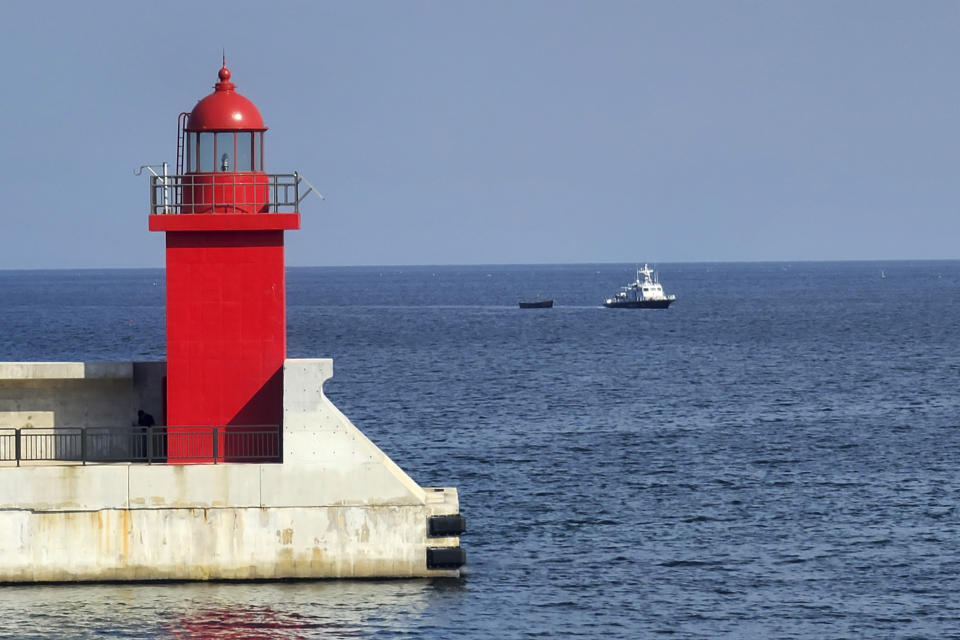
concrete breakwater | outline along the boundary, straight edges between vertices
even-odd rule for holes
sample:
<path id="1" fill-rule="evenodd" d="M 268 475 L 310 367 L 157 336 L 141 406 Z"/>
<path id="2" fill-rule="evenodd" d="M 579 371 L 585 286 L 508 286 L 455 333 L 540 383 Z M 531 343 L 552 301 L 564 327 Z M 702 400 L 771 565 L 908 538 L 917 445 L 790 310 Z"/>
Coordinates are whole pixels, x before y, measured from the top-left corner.
<path id="1" fill-rule="evenodd" d="M 323 383 L 333 375 L 332 359 L 287 359 L 283 368 L 282 463 L 161 464 L 4 461 L 0 467 L 0 582 L 190 579 L 250 579 L 457 576 L 465 556 L 459 546 L 459 503 L 455 488 L 421 488 L 323 395 Z M 0 427 L 127 427 L 138 406 L 153 407 L 162 402 L 163 363 L 0 363 Z"/>

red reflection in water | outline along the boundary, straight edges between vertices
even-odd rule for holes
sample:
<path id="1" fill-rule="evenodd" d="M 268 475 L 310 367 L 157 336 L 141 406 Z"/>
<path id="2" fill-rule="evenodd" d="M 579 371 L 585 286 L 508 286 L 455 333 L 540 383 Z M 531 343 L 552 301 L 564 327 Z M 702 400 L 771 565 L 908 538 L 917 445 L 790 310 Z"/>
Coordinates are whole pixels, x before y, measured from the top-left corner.
<path id="1" fill-rule="evenodd" d="M 293 612 L 278 612 L 268 608 L 243 608 L 234 610 L 204 610 L 170 623 L 168 630 L 172 637 L 185 640 L 229 638 L 233 640 L 283 639 L 315 637 L 319 629 L 335 627 L 338 635 L 360 635 L 358 630 L 346 629 L 341 625 L 309 618 Z"/>

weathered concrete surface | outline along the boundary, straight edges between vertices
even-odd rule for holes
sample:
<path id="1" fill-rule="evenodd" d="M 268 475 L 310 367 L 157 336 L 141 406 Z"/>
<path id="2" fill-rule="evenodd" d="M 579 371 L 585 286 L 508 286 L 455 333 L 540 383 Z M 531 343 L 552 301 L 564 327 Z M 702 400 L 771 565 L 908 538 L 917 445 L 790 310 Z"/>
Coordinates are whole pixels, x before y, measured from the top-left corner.
<path id="1" fill-rule="evenodd" d="M 0 516 L 5 510 L 54 511 L 86 511 L 102 509 L 194 509 L 353 506 L 411 506 L 424 507 L 430 516 L 457 513 L 458 501 L 456 489 L 420 489 L 423 498 L 418 501 L 388 500 L 370 501 L 358 488 L 345 491 L 342 498 L 329 502 L 329 496 L 336 493 L 335 486 L 324 488 L 309 485 L 311 479 L 322 475 L 302 475 L 303 468 L 287 468 L 281 464 L 153 465 L 118 463 L 114 464 L 50 464 L 15 467 L 0 467 Z M 286 485 L 292 497 L 283 497 Z M 344 496 L 355 495 L 352 503 Z"/>
<path id="2" fill-rule="evenodd" d="M 165 364 L 161 362 L 141 363 L 117 362 L 88 363 L 78 362 L 0 362 L 0 427 L 126 427 L 136 423 L 138 409 L 143 409 L 160 421 L 162 416 L 162 377 L 165 371 Z"/>
<path id="3" fill-rule="evenodd" d="M 457 576 L 459 570 L 427 570 L 426 548 L 459 546 L 458 537 L 427 538 L 427 517 L 460 512 L 456 489 L 422 489 L 342 414 L 323 394 L 323 382 L 332 376 L 332 360 L 288 360 L 284 369 L 284 462 L 280 464 L 156 465 L 131 464 L 59 464 L 0 468 L 0 582 L 190 579 L 246 579 Z M 40 368 L 55 377 L 33 378 L 39 369 L 14 368 L 21 378 L 0 382 L 0 392 L 13 388 L 30 407 L 52 406 L 57 416 L 81 414 L 64 409 L 82 398 L 84 388 L 109 405 L 109 390 L 131 400 L 123 406 L 134 407 L 139 399 L 159 396 L 142 380 L 160 381 L 160 363 L 153 363 L 137 384 L 132 378 L 67 379 L 77 368 Z M 82 385 L 69 391 L 71 402 L 53 400 L 66 383 Z M 42 393 L 33 397 L 25 383 L 37 384 Z"/>
<path id="4" fill-rule="evenodd" d="M 224 507 L 257 508 L 265 506 L 261 494 L 260 465 L 242 464 L 204 465 L 138 465 L 129 465 L 129 508 L 217 508 Z"/>
<path id="5" fill-rule="evenodd" d="M 7 511 L 0 513 L 4 535 L 0 536 L 0 581 L 11 582 L 184 579 L 189 580 L 376 577 L 426 577 L 458 573 L 426 570 L 423 532 L 426 515 L 424 507 L 333 507 L 278 509 L 147 509 L 52 512 Z"/>
<path id="6" fill-rule="evenodd" d="M 133 374 L 133 363 L 125 362 L 97 362 L 93 363 L 75 362 L 1 362 L 0 367 L 0 380 L 34 379 L 39 380 L 94 379 L 131 379 Z"/>
<path id="7" fill-rule="evenodd" d="M 8 510 L 19 509 L 37 512 L 46 511 L 92 511 L 102 509 L 125 509 L 129 506 L 128 481 L 129 465 L 99 465 L 86 467 L 79 465 L 44 465 L 44 466 L 10 467 L 0 467 L 0 522 L 3 522 Z M 4 527 L 0 532 L 0 537 L 12 534 Z"/>
<path id="8" fill-rule="evenodd" d="M 54 427 L 55 415 L 54 411 L 6 411 L 0 410 L 0 427 L 7 428 L 42 428 L 51 429 Z"/>
<path id="9" fill-rule="evenodd" d="M 283 466 L 263 466 L 264 503 L 279 506 L 378 505 L 421 505 L 425 503 L 424 491 L 327 399 L 323 392 L 323 383 L 333 375 L 333 364 L 331 359 L 288 359 L 284 366 L 284 399 Z M 299 479 L 296 483 L 290 481 L 291 475 Z"/>

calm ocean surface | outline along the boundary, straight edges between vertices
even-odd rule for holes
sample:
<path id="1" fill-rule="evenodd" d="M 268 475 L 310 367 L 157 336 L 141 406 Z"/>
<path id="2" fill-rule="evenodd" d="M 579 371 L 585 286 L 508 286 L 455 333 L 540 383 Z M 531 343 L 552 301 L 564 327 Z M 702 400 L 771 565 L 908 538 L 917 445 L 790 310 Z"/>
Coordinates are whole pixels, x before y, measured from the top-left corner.
<path id="1" fill-rule="evenodd" d="M 469 530 L 461 539 L 469 560 L 462 580 L 0 587 L 0 636 L 28 638 L 657 638 L 959 638 L 960 606 L 960 262 L 684 264 L 657 265 L 664 287 L 679 298 L 669 310 L 604 310 L 599 303 L 633 278 L 634 265 L 306 268 L 288 271 L 288 352 L 291 357 L 334 357 L 335 377 L 325 387 L 332 401 L 421 485 L 457 487 Z M 163 270 L 99 271 L 0 271 L 0 360 L 156 360 L 165 357 Z M 555 297 L 553 310 L 518 310 L 517 300 Z"/>

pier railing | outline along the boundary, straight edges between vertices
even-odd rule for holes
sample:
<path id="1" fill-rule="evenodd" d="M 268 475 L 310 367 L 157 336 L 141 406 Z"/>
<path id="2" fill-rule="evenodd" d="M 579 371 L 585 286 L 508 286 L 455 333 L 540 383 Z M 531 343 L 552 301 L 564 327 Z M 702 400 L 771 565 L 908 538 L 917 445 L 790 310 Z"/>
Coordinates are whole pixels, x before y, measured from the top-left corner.
<path id="1" fill-rule="evenodd" d="M 281 429 L 276 425 L 256 426 L 231 426 L 126 427 L 44 428 L 0 428 L 0 463 L 72 463 L 76 464 L 123 462 L 155 464 L 159 463 L 188 464 L 234 462 L 281 462 Z"/>

